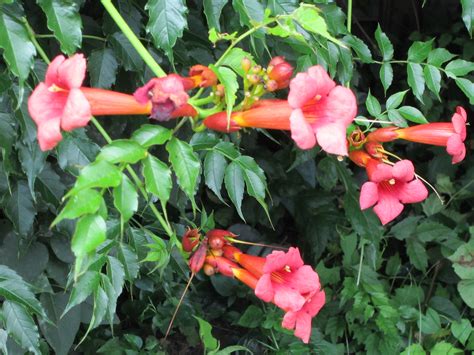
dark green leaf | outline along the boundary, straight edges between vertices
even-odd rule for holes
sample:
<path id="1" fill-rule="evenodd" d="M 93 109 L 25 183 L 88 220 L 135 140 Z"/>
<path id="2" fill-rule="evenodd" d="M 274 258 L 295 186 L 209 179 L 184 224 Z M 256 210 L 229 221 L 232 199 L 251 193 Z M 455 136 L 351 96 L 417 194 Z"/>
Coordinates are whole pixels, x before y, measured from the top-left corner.
<path id="1" fill-rule="evenodd" d="M 253 27 L 253 24 L 262 22 L 264 18 L 264 8 L 261 2 L 257 0 L 233 0 L 232 2 L 234 9 L 239 15 L 241 25 L 245 25 L 248 27 Z"/>
<path id="2" fill-rule="evenodd" d="M 421 111 L 420 111 L 414 107 L 408 106 L 403 106 L 398 109 L 398 111 L 403 117 L 404 118 L 412 122 L 419 123 L 419 124 L 428 123 L 428 122 L 424 116 Z"/>
<path id="3" fill-rule="evenodd" d="M 240 217 L 245 220 L 242 213 L 241 209 L 243 196 L 244 192 L 244 178 L 242 168 L 236 162 L 232 162 L 226 167 L 225 172 L 225 176 L 224 180 L 226 189 L 228 193 L 229 197 L 235 206 Z"/>
<path id="4" fill-rule="evenodd" d="M 372 96 L 370 90 L 369 91 L 365 105 L 370 115 L 371 115 L 376 118 L 377 117 L 381 114 L 381 107 L 379 102 L 376 97 Z"/>
<path id="5" fill-rule="evenodd" d="M 57 148 L 58 162 L 61 169 L 66 170 L 78 175 L 81 168 L 93 161 L 99 150 L 99 146 L 87 138 L 73 133 L 73 135 L 66 135 L 62 141 L 59 144 Z"/>
<path id="6" fill-rule="evenodd" d="M 187 20 L 186 18 L 187 8 L 183 0 L 149 0 L 146 6 L 150 16 L 146 29 L 151 35 L 156 46 L 164 50 L 172 63 L 173 63 L 173 51 L 172 51 L 177 39 L 182 37 L 183 31 L 187 26 Z"/>
<path id="7" fill-rule="evenodd" d="M 227 164 L 226 160 L 221 154 L 216 151 L 211 151 L 206 154 L 204 162 L 204 168 L 205 182 L 208 187 L 214 192 L 219 199 L 223 202 L 223 199 L 220 192 L 224 178 L 225 168 L 226 170 Z"/>
<path id="8" fill-rule="evenodd" d="M 53 222 L 51 226 L 55 225 L 64 219 L 74 219 L 86 214 L 91 214 L 96 213 L 103 202 L 103 199 L 101 194 L 95 190 L 91 189 L 85 189 L 80 191 L 76 194 L 71 197 L 63 208 L 60 214 L 56 218 Z"/>
<path id="9" fill-rule="evenodd" d="M 141 126 L 138 130 L 134 131 L 133 135 L 132 135 L 131 139 L 138 143 L 142 146 L 146 148 L 155 145 L 159 145 L 163 144 L 169 140 L 172 135 L 172 131 L 162 126 L 156 125 L 146 124 Z"/>
<path id="10" fill-rule="evenodd" d="M 178 183 L 181 188 L 192 201 L 194 201 L 194 196 L 197 185 L 197 180 L 200 174 L 200 161 L 197 155 L 193 150 L 192 146 L 187 143 L 176 138 L 173 138 L 167 143 L 166 148 L 169 153 L 169 159 L 171 163 L 178 180 Z"/>
<path id="11" fill-rule="evenodd" d="M 253 305 L 250 305 L 241 316 L 238 321 L 238 325 L 247 328 L 255 328 L 259 326 L 264 315 L 261 309 Z"/>
<path id="12" fill-rule="evenodd" d="M 119 186 L 115 187 L 113 191 L 114 201 L 114 205 L 120 213 L 122 217 L 122 221 L 125 222 L 129 220 L 138 209 L 138 194 L 135 188 L 135 186 L 124 173 L 122 176 L 122 182 Z"/>
<path id="13" fill-rule="evenodd" d="M 382 85 L 383 85 L 385 94 L 390 86 L 391 86 L 393 79 L 393 69 L 391 64 L 389 63 L 383 63 L 380 69 L 380 70 L 379 74 Z"/>
<path id="14" fill-rule="evenodd" d="M 34 220 L 36 213 L 31 194 L 25 181 L 18 181 L 17 185 L 13 188 L 11 196 L 7 199 L 6 203 L 5 212 L 7 216 L 13 223 L 18 234 L 25 237 L 32 229 Z"/>
<path id="15" fill-rule="evenodd" d="M 469 104 L 474 105 L 474 83 L 471 81 L 467 79 L 462 78 L 458 78 L 456 79 L 455 80 L 456 84 L 463 92 L 469 100 Z"/>
<path id="16" fill-rule="evenodd" d="M 461 344 L 465 345 L 466 342 L 474 328 L 472 326 L 470 321 L 466 319 L 462 319 L 461 321 L 453 322 L 451 326 L 451 331 L 454 337 L 459 340 Z"/>
<path id="17" fill-rule="evenodd" d="M 407 238 L 407 251 L 410 261 L 417 269 L 421 271 L 425 271 L 428 264 L 428 256 L 424 245 L 414 238 Z"/>
<path id="18" fill-rule="evenodd" d="M 106 225 L 104 219 L 100 216 L 96 214 L 94 215 L 86 215 L 79 220 L 76 225 L 76 229 L 71 242 L 71 248 L 76 257 L 81 257 L 93 251 L 106 240 Z"/>
<path id="19" fill-rule="evenodd" d="M 147 191 L 153 194 L 159 198 L 163 205 L 165 205 L 169 199 L 172 187 L 171 172 L 170 168 L 164 163 L 158 159 L 151 155 L 150 155 L 143 161 L 143 175 L 145 179 L 145 183 Z"/>
<path id="20" fill-rule="evenodd" d="M 400 113 L 397 109 L 389 109 L 387 112 L 388 117 L 390 121 L 394 123 L 396 126 L 401 127 L 407 127 L 408 125 L 405 119 Z"/>
<path id="21" fill-rule="evenodd" d="M 20 19 L 24 16 L 23 9 L 16 3 L 11 5 L 1 5 L 0 12 L 0 48 L 3 48 L 3 56 L 9 68 L 13 74 L 19 78 L 21 83 L 27 79 L 32 68 L 34 59 L 36 52 L 34 45 L 30 40 L 28 33 L 24 25 Z"/>
<path id="22" fill-rule="evenodd" d="M 69 312 L 72 308 L 81 303 L 85 301 L 87 297 L 99 287 L 100 273 L 96 271 L 87 271 L 81 276 L 76 284 L 72 290 L 71 296 L 69 301 L 62 315 L 63 316 Z"/>
<path id="23" fill-rule="evenodd" d="M 88 67 L 91 79 L 91 87 L 98 87 L 108 89 L 115 83 L 116 79 L 117 71 L 118 67 L 118 63 L 113 51 L 111 48 L 104 48 L 102 49 L 94 50 L 91 54 L 88 59 Z"/>
<path id="24" fill-rule="evenodd" d="M 344 38 L 344 42 L 348 43 L 350 46 L 361 60 L 364 63 L 373 63 L 372 53 L 371 52 L 369 48 L 362 40 L 357 37 L 353 35 L 346 35 Z"/>
<path id="25" fill-rule="evenodd" d="M 440 70 L 435 67 L 431 65 L 426 65 L 423 70 L 424 76 L 426 83 L 426 84 L 430 91 L 431 91 L 435 94 L 439 101 L 441 101 L 439 94 L 441 86 L 441 75 Z"/>
<path id="26" fill-rule="evenodd" d="M 36 181 L 36 187 L 37 191 L 41 194 L 44 200 L 49 203 L 56 207 L 58 206 L 65 191 L 66 187 L 61 181 L 59 175 L 54 171 L 49 163 L 46 163 L 45 167 L 39 175 Z"/>
<path id="27" fill-rule="evenodd" d="M 144 64 L 143 60 L 132 45 L 128 40 L 125 35 L 121 32 L 115 32 L 110 38 L 110 42 L 114 51 L 125 69 L 129 71 L 139 71 L 143 69 Z"/>
<path id="28" fill-rule="evenodd" d="M 83 338 L 87 336 L 90 331 L 100 325 L 106 314 L 108 306 L 108 301 L 107 293 L 99 285 L 94 292 L 94 300 L 93 311 L 89 326 Z"/>
<path id="29" fill-rule="evenodd" d="M 423 103 L 422 96 L 424 92 L 425 88 L 425 81 L 423 75 L 423 70 L 420 64 L 412 63 L 407 64 L 407 78 L 408 84 L 412 90 L 414 94 L 419 101 Z"/>
<path id="30" fill-rule="evenodd" d="M 209 28 L 216 28 L 218 32 L 221 30 L 219 21 L 223 7 L 227 4 L 228 0 L 203 0 L 204 11 Z"/>
<path id="31" fill-rule="evenodd" d="M 146 149 L 136 142 L 132 140 L 124 139 L 118 139 L 107 145 L 103 147 L 96 159 L 99 160 L 104 160 L 114 164 L 117 163 L 124 163 L 133 164 L 146 157 L 147 153 Z"/>
<path id="32" fill-rule="evenodd" d="M 463 300 L 470 308 L 474 308 L 474 279 L 471 279 L 467 280 L 463 280 L 458 283 L 458 290 Z"/>
<path id="33" fill-rule="evenodd" d="M 455 77 L 464 76 L 468 74 L 472 71 L 474 70 L 474 62 L 472 62 L 460 59 L 457 59 L 452 61 L 446 65 L 445 70 L 447 75 L 453 78 Z"/>
<path id="34" fill-rule="evenodd" d="M 19 152 L 19 158 L 23 169 L 28 179 L 28 185 L 33 198 L 34 198 L 34 185 L 37 177 L 44 167 L 46 158 L 48 154 L 42 151 L 36 143 L 30 146 L 18 143 L 17 148 Z"/>
<path id="35" fill-rule="evenodd" d="M 74 1 L 54 0 L 38 0 L 38 4 L 40 5 L 47 17 L 47 25 L 50 30 L 54 32 L 55 37 L 60 43 L 62 52 L 69 54 L 73 54 L 81 45 L 82 39 L 82 35 L 81 31 L 82 23 L 79 11 L 80 4 Z"/>
<path id="36" fill-rule="evenodd" d="M 386 108 L 389 109 L 394 109 L 398 108 L 403 101 L 404 98 L 408 90 L 403 91 L 399 92 L 398 92 L 392 95 L 387 99 L 386 104 Z"/>
<path id="37" fill-rule="evenodd" d="M 139 269 L 138 258 L 136 254 L 128 244 L 120 243 L 118 250 L 118 258 L 122 264 L 125 272 L 125 277 L 127 281 L 133 282 L 136 277 L 137 277 Z"/>
<path id="38" fill-rule="evenodd" d="M 3 315 L 6 328 L 9 335 L 13 337 L 18 344 L 23 348 L 36 354 L 40 354 L 39 347 L 39 336 L 38 329 L 33 319 L 24 308 L 20 305 L 10 301 L 5 301 L 3 304 Z"/>
<path id="39" fill-rule="evenodd" d="M 376 40 L 384 61 L 388 61 L 392 59 L 393 57 L 394 51 L 392 43 L 384 32 L 383 33 L 379 24 L 378 26 L 375 33 L 375 38 Z"/>
<path id="40" fill-rule="evenodd" d="M 424 42 L 418 41 L 414 42 L 410 47 L 408 51 L 408 61 L 411 61 L 416 63 L 420 63 L 424 61 L 428 56 L 432 48 L 432 46 L 434 39 L 430 39 L 432 40 Z"/>

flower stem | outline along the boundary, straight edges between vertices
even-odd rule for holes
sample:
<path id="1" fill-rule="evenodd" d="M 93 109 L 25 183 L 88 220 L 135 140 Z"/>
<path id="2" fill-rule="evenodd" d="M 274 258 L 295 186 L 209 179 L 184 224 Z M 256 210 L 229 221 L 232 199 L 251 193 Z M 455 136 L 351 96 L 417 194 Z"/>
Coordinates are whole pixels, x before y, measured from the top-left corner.
<path id="1" fill-rule="evenodd" d="M 348 0 L 348 4 L 347 25 L 347 29 L 349 33 L 351 33 L 352 23 L 352 9 L 353 5 L 352 0 Z"/>
<path id="2" fill-rule="evenodd" d="M 120 29 L 124 34 L 141 57 L 150 68 L 156 76 L 161 77 L 167 76 L 166 74 L 156 61 L 154 59 L 125 21 L 113 4 L 111 0 L 101 0 L 104 7 L 110 15 Z"/>
<path id="3" fill-rule="evenodd" d="M 43 60 L 49 65 L 50 61 L 47 55 L 40 45 L 36 39 L 36 36 L 34 31 L 30 25 L 29 24 L 26 18 L 22 18 L 22 20 L 28 33 L 29 37 L 37 51 Z"/>
<path id="4" fill-rule="evenodd" d="M 159 211 L 153 203 L 149 203 L 150 208 L 157 219 L 169 237 L 173 238 L 175 234 L 174 233 L 171 227 L 167 221 L 163 217 Z M 126 167 L 127 172 L 129 173 L 137 187 L 147 203 L 150 202 L 147 192 L 143 188 L 141 181 L 133 169 L 128 165 Z M 107 143 L 111 143 L 112 139 L 111 138 L 102 126 L 97 120 L 96 118 L 92 117 L 91 121 L 97 129 L 102 136 L 103 136 Z"/>

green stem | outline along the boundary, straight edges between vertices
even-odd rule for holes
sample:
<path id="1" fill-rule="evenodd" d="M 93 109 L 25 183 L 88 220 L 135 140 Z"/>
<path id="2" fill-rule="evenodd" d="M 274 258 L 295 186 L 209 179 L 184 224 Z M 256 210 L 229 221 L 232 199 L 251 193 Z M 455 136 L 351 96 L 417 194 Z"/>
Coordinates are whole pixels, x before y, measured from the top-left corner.
<path id="1" fill-rule="evenodd" d="M 348 6 L 347 23 L 347 29 L 349 33 L 351 33 L 352 23 L 352 11 L 353 3 L 352 5 L 353 0 L 348 0 Z"/>
<path id="2" fill-rule="evenodd" d="M 163 217 L 156 207 L 153 203 L 149 203 L 150 208 L 161 225 L 164 229 L 168 236 L 173 237 L 174 235 L 173 231 L 171 227 Z M 144 198 L 146 202 L 149 202 L 149 198 L 147 192 L 143 188 L 141 181 L 133 169 L 127 164 L 126 169 L 132 178 L 135 184 Z M 103 136 L 107 143 L 111 143 L 112 139 L 111 138 L 102 126 L 93 116 L 91 120 L 94 125 L 102 136 Z"/>
<path id="3" fill-rule="evenodd" d="M 201 99 L 194 99 L 192 98 L 188 100 L 188 103 L 195 107 L 205 105 L 213 102 L 215 98 L 215 96 L 208 96 Z"/>
<path id="4" fill-rule="evenodd" d="M 47 64 L 51 63 L 47 55 L 44 51 L 41 46 L 36 39 L 35 33 L 31 26 L 29 24 L 26 18 L 22 18 L 22 20 L 26 28 L 31 41 L 41 57 Z"/>
<path id="5" fill-rule="evenodd" d="M 91 35 L 87 35 L 83 34 L 82 37 L 82 38 L 87 39 L 91 39 L 100 41 L 105 42 L 107 42 L 107 39 L 102 37 Z M 35 37 L 40 39 L 42 38 L 47 39 L 52 38 L 56 38 L 54 34 L 35 34 Z"/>
<path id="6" fill-rule="evenodd" d="M 161 77 L 167 76 L 163 70 L 150 54 L 134 33 L 120 14 L 113 4 L 111 0 L 101 0 L 104 7 L 110 15 L 117 25 L 127 38 L 135 49 L 145 62 L 150 68 L 156 76 Z"/>

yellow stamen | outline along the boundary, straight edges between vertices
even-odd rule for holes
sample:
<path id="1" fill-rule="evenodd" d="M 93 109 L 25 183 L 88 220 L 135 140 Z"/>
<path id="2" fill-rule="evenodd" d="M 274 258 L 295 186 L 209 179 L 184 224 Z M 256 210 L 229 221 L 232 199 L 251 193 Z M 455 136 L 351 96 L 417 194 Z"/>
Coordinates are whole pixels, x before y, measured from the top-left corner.
<path id="1" fill-rule="evenodd" d="M 391 179 L 388 181 L 390 185 L 395 185 L 396 181 L 393 177 L 392 179 Z"/>
<path id="2" fill-rule="evenodd" d="M 55 92 L 68 91 L 59 87 L 55 84 L 52 84 L 48 89 L 48 91 L 53 92 Z"/>

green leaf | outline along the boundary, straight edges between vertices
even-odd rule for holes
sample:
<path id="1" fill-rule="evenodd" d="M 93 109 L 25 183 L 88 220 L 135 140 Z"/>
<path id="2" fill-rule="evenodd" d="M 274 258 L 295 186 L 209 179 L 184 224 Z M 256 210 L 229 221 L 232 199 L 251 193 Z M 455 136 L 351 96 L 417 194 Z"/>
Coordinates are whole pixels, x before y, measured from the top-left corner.
<path id="1" fill-rule="evenodd" d="M 47 26 L 54 33 L 55 37 L 60 43 L 62 52 L 69 54 L 73 54 L 77 48 L 81 47 L 82 39 L 81 29 L 82 25 L 81 17 L 79 11 L 80 3 L 75 1 L 53 0 L 38 0 L 38 3 L 47 17 Z"/>
<path id="2" fill-rule="evenodd" d="M 301 3 L 299 8 L 293 12 L 292 16 L 305 30 L 309 32 L 314 33 L 327 39 L 333 42 L 339 46 L 346 47 L 343 43 L 335 38 L 328 32 L 328 28 L 324 17 L 320 14 L 320 10 L 316 6 L 308 4 Z"/>
<path id="3" fill-rule="evenodd" d="M 9 335 L 13 337 L 18 344 L 23 348 L 36 354 L 41 354 L 39 347 L 39 336 L 38 329 L 33 319 L 24 308 L 20 305 L 10 301 L 5 301 L 3 304 L 3 315 L 6 328 Z"/>
<path id="4" fill-rule="evenodd" d="M 447 50 L 443 48 L 436 48 L 429 53 L 427 63 L 439 68 L 441 65 L 455 57 L 455 55 L 451 53 Z"/>
<path id="5" fill-rule="evenodd" d="M 247 193 L 251 196 L 257 199 L 265 199 L 266 179 L 264 174 L 260 167 L 256 163 L 253 158 L 246 156 L 241 156 L 233 161 L 237 163 L 242 167 L 244 180 L 245 180 L 247 189 Z"/>
<path id="6" fill-rule="evenodd" d="M 62 316 L 68 313 L 72 308 L 81 303 L 85 301 L 87 297 L 99 287 L 100 273 L 96 271 L 87 271 L 80 277 L 78 281 L 73 288 L 70 299 L 66 307 L 63 312 Z"/>
<path id="7" fill-rule="evenodd" d="M 225 99 L 227 116 L 229 120 L 236 98 L 236 93 L 239 87 L 236 74 L 228 68 L 224 67 L 216 67 L 210 64 L 210 68 L 214 71 L 220 82 L 220 83 L 224 85 Z"/>
<path id="8" fill-rule="evenodd" d="M 221 154 L 216 151 L 211 151 L 206 154 L 204 162 L 204 173 L 206 186 L 213 191 L 220 200 L 224 203 L 222 196 L 220 191 L 223 183 L 225 170 L 227 166 L 227 162 L 225 158 Z"/>
<path id="9" fill-rule="evenodd" d="M 432 48 L 432 46 L 434 39 L 430 39 L 432 40 L 424 42 L 418 41 L 414 42 L 410 47 L 408 50 L 408 61 L 411 61 L 416 63 L 420 63 L 424 61 L 428 56 Z"/>
<path id="10" fill-rule="evenodd" d="M 72 238 L 71 244 L 71 248 L 76 257 L 81 257 L 93 251 L 106 240 L 106 225 L 104 219 L 96 214 L 94 215 L 87 215 L 83 217 L 77 222 L 75 232 Z"/>
<path id="11" fill-rule="evenodd" d="M 383 85 L 385 94 L 390 86 L 391 86 L 393 79 L 393 69 L 391 64 L 387 62 L 382 64 L 380 70 L 379 74 L 382 85 Z"/>
<path id="12" fill-rule="evenodd" d="M 404 350 L 400 355 L 426 355 L 426 351 L 423 348 L 421 344 L 413 344 L 404 349 L 406 350 Z"/>
<path id="13" fill-rule="evenodd" d="M 93 161 L 100 148 L 99 146 L 85 136 L 78 136 L 75 131 L 73 134 L 64 136 L 64 138 L 59 144 L 57 148 L 58 162 L 61 169 L 71 172 L 75 175 L 79 175 L 81 168 Z"/>
<path id="14" fill-rule="evenodd" d="M 459 246 L 454 254 L 449 257 L 449 258 L 453 263 L 454 270 L 458 276 L 462 279 L 474 279 L 474 241 L 470 241 L 469 243 L 465 243 Z"/>
<path id="15" fill-rule="evenodd" d="M 422 222 L 417 226 L 416 230 L 416 234 L 419 240 L 423 242 L 427 242 L 436 241 L 440 242 L 446 240 L 456 237 L 456 233 L 450 228 L 440 223 L 435 222 L 427 220 Z"/>
<path id="16" fill-rule="evenodd" d="M 92 189 L 85 189 L 80 191 L 76 194 L 71 197 L 66 204 L 59 215 L 56 218 L 51 225 L 52 227 L 61 221 L 65 219 L 75 219 L 83 215 L 96 213 L 103 202 L 103 198 L 101 194 L 97 191 Z"/>
<path id="17" fill-rule="evenodd" d="M 194 203 L 194 196 L 197 185 L 197 180 L 200 174 L 200 167 L 201 167 L 199 158 L 193 150 L 192 146 L 185 142 L 173 137 L 167 144 L 166 148 L 169 153 L 169 159 L 172 165 L 174 171 L 177 177 L 178 183 L 181 188 L 191 200 Z"/>
<path id="18" fill-rule="evenodd" d="M 156 125 L 146 124 L 141 126 L 138 130 L 134 131 L 131 139 L 138 143 L 145 148 L 149 148 L 150 146 L 163 144 L 169 140 L 172 136 L 172 130 L 166 128 L 162 126 Z"/>
<path id="19" fill-rule="evenodd" d="M 149 20 L 146 28 L 147 32 L 151 34 L 154 44 L 159 48 L 163 49 L 172 63 L 174 62 L 173 51 L 172 51 L 177 39 L 182 37 L 184 28 L 187 28 L 187 20 L 186 18 L 187 8 L 183 0 L 149 0 L 145 8 L 149 11 Z"/>
<path id="20" fill-rule="evenodd" d="M 76 181 L 76 183 L 73 188 L 67 193 L 65 197 L 69 197 L 86 188 L 101 187 L 101 188 L 114 187 L 118 186 L 122 180 L 122 173 L 118 168 L 105 160 L 101 160 L 88 165 L 82 169 L 80 174 Z"/>
<path id="21" fill-rule="evenodd" d="M 372 96 L 370 90 L 369 91 L 365 105 L 370 115 L 371 115 L 376 118 L 377 117 L 381 114 L 381 107 L 379 102 L 376 97 Z"/>
<path id="22" fill-rule="evenodd" d="M 170 197 L 172 186 L 171 171 L 169 167 L 164 163 L 158 159 L 151 155 L 150 155 L 143 161 L 143 175 L 145 179 L 145 184 L 147 191 L 153 194 L 159 198 L 163 206 L 166 204 Z"/>
<path id="23" fill-rule="evenodd" d="M 456 59 L 447 64 L 445 68 L 446 73 L 449 77 L 453 78 L 461 76 L 464 76 L 468 74 L 472 71 L 474 70 L 474 62 L 472 62 L 460 59 Z"/>
<path id="24" fill-rule="evenodd" d="M 108 302 L 109 300 L 106 293 L 103 288 L 99 286 L 94 292 L 94 302 L 92 316 L 86 333 L 83 337 L 84 340 L 90 331 L 100 325 L 106 314 L 108 306 Z"/>
<path id="25" fill-rule="evenodd" d="M 343 38 L 344 42 L 345 42 L 349 44 L 351 48 L 352 48 L 363 63 L 367 63 L 368 64 L 373 63 L 372 53 L 371 52 L 369 48 L 362 40 L 357 37 L 353 35 L 347 35 Z"/>
<path id="26" fill-rule="evenodd" d="M 213 337 L 212 332 L 212 326 L 206 321 L 196 316 L 192 316 L 198 321 L 199 325 L 199 334 L 202 341 L 206 350 L 209 351 L 215 350 L 218 348 L 219 344 L 216 338 Z"/>
<path id="27" fill-rule="evenodd" d="M 461 344 L 465 345 L 466 342 L 474 329 L 471 324 L 471 322 L 467 319 L 462 319 L 461 321 L 457 321 L 452 323 L 451 326 L 451 331 L 454 337 L 459 340 Z"/>
<path id="28" fill-rule="evenodd" d="M 421 242 L 414 238 L 407 238 L 407 253 L 409 257 L 410 261 L 417 269 L 421 271 L 425 271 L 428 264 L 428 258 L 426 250 L 424 246 Z"/>
<path id="29" fill-rule="evenodd" d="M 242 169 L 238 163 L 232 162 L 226 167 L 225 172 L 225 176 L 224 180 L 226 189 L 231 200 L 236 208 L 238 213 L 241 218 L 245 221 L 241 210 L 244 191 L 244 178 Z"/>
<path id="30" fill-rule="evenodd" d="M 122 183 L 118 186 L 114 188 L 113 193 L 114 201 L 114 205 L 120 213 L 122 217 L 122 222 L 128 221 L 138 209 L 138 194 L 133 183 L 130 180 L 124 173 L 122 176 Z"/>
<path id="31" fill-rule="evenodd" d="M 14 225 L 17 232 L 20 236 L 27 236 L 32 229 L 34 220 L 36 213 L 31 194 L 25 181 L 18 181 L 17 185 L 13 189 L 10 197 L 6 201 L 5 212 L 7 216 Z"/>
<path id="32" fill-rule="evenodd" d="M 46 163 L 45 167 L 39 175 L 36 181 L 36 189 L 41 195 L 44 200 L 45 201 L 51 204 L 55 207 L 59 205 L 62 198 L 67 187 L 61 182 L 60 177 L 52 168 L 50 164 Z"/>
<path id="33" fill-rule="evenodd" d="M 113 51 L 111 48 L 105 48 L 92 51 L 92 52 L 88 59 L 88 68 L 90 75 L 91 87 L 98 87 L 108 89 L 115 83 L 116 79 L 117 71 L 118 67 L 118 63 Z"/>
<path id="34" fill-rule="evenodd" d="M 208 24 L 208 28 L 216 28 L 218 32 L 221 30 L 219 21 L 223 7 L 227 4 L 228 0 L 203 0 L 204 13 Z"/>
<path id="35" fill-rule="evenodd" d="M 31 146 L 23 144 L 19 142 L 17 144 L 17 148 L 19 152 L 19 158 L 22 166 L 22 170 L 26 173 L 28 181 L 28 185 L 33 198 L 35 198 L 34 193 L 34 185 L 37 177 L 44 167 L 46 158 L 48 154 L 42 151 L 37 144 L 31 145 Z"/>
<path id="36" fill-rule="evenodd" d="M 13 270 L 4 265 L 0 265 L 0 295 L 7 300 L 20 304 L 27 308 L 31 312 L 33 312 L 45 318 L 47 318 L 42 306 L 36 298 L 31 290 L 32 286 L 27 283 Z"/>
<path id="37" fill-rule="evenodd" d="M 408 106 L 403 106 L 398 109 L 398 111 L 403 117 L 404 118 L 412 122 L 419 123 L 419 124 L 428 123 L 428 122 L 421 111 L 414 107 Z"/>
<path id="38" fill-rule="evenodd" d="M 128 244 L 120 243 L 118 247 L 118 258 L 122 264 L 125 272 L 125 277 L 129 282 L 133 282 L 136 277 L 137 277 L 139 270 L 138 258 L 136 254 Z"/>
<path id="39" fill-rule="evenodd" d="M 451 344 L 447 342 L 439 342 L 431 349 L 430 354 L 431 355 L 448 355 L 446 354 L 453 355 L 461 355 L 465 353 L 464 351 L 458 348 L 456 348 Z"/>
<path id="40" fill-rule="evenodd" d="M 136 142 L 132 140 L 124 139 L 118 139 L 107 145 L 103 147 L 96 160 L 104 160 L 114 164 L 117 163 L 125 163 L 132 164 L 136 163 L 147 156 L 147 152 L 146 149 Z"/>
<path id="41" fill-rule="evenodd" d="M 110 42 L 114 51 L 125 69 L 125 70 L 130 71 L 139 71 L 143 70 L 144 61 L 126 37 L 121 31 L 119 31 L 110 36 Z"/>
<path id="42" fill-rule="evenodd" d="M 465 25 L 472 39 L 473 28 L 474 26 L 474 2 L 471 0 L 461 0 L 462 10 L 462 18 Z"/>
<path id="43" fill-rule="evenodd" d="M 252 305 L 250 305 L 241 316 L 238 321 L 237 325 L 247 328 L 255 328 L 259 326 L 260 326 L 261 322 L 264 317 L 264 315 L 261 309 L 256 306 Z"/>
<path id="44" fill-rule="evenodd" d="M 0 9 L 0 46 L 3 50 L 3 56 L 11 72 L 20 79 L 20 85 L 27 79 L 32 68 L 36 51 L 34 46 L 30 39 L 27 31 L 20 19 L 24 16 L 23 9 L 15 4 L 10 5 L 3 5 Z"/>
<path id="45" fill-rule="evenodd" d="M 408 127 L 408 125 L 405 119 L 404 118 L 397 109 L 389 109 L 387 112 L 388 119 L 396 125 L 396 126 L 401 127 Z"/>
<path id="46" fill-rule="evenodd" d="M 392 95 L 387 99 L 386 104 L 386 108 L 389 109 L 395 109 L 399 107 L 403 100 L 408 90 L 406 90 L 404 91 L 398 92 Z"/>
<path id="47" fill-rule="evenodd" d="M 375 38 L 376 40 L 384 61 L 388 61 L 392 59 L 393 57 L 394 51 L 393 46 L 391 42 L 387 36 L 381 29 L 380 25 L 379 23 L 375 32 Z"/>
<path id="48" fill-rule="evenodd" d="M 440 102 L 441 100 L 439 94 L 441 87 L 441 75 L 440 70 L 435 67 L 431 65 L 426 65 L 423 70 L 424 76 L 426 83 L 426 84 L 430 91 L 434 93 Z"/>
<path id="49" fill-rule="evenodd" d="M 418 100 L 423 104 L 422 96 L 424 92 L 425 88 L 425 81 L 423 75 L 423 70 L 420 64 L 414 63 L 409 63 L 407 66 L 407 78 L 408 84 L 412 90 Z"/>
<path id="50" fill-rule="evenodd" d="M 462 78 L 458 78 L 456 79 L 455 80 L 456 84 L 463 92 L 469 100 L 469 104 L 474 105 L 474 83 L 471 81 L 467 79 Z"/>
<path id="51" fill-rule="evenodd" d="M 245 74 L 241 64 L 243 58 L 248 58 L 251 62 L 253 66 L 255 64 L 253 56 L 249 53 L 245 51 L 240 48 L 233 48 L 222 60 L 220 63 L 220 66 L 227 66 L 233 69 L 238 74 L 243 77 Z"/>
<path id="52" fill-rule="evenodd" d="M 253 27 L 254 24 L 263 22 L 264 18 L 264 8 L 261 2 L 257 0 L 233 0 L 232 4 L 235 11 L 239 14 L 240 24 L 249 27 Z"/>

